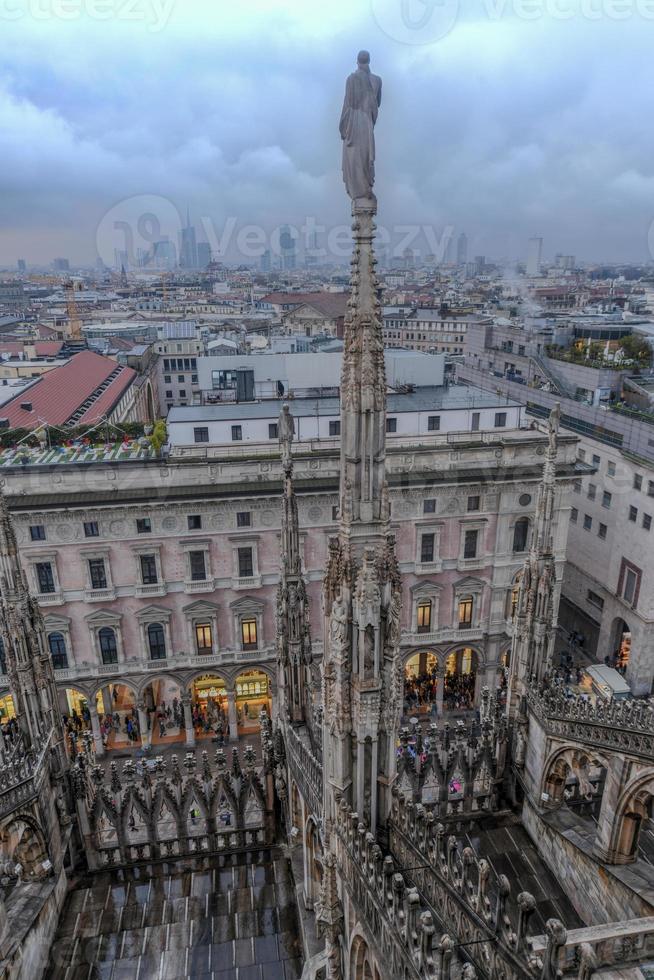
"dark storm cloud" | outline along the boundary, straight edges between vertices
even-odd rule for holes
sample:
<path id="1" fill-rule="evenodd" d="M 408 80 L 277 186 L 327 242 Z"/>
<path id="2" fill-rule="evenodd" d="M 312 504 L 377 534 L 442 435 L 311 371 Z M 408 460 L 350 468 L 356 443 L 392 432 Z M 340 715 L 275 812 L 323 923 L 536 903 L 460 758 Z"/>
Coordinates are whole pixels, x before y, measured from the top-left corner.
<path id="1" fill-rule="evenodd" d="M 209 216 L 219 232 L 228 218 L 270 229 L 284 222 L 300 225 L 309 215 L 325 226 L 348 221 L 348 209 L 340 179 L 340 149 L 337 126 L 345 76 L 362 44 L 371 47 L 374 67 L 384 78 L 384 102 L 378 128 L 378 192 L 382 225 L 431 224 L 437 239 L 445 225 L 468 231 L 475 252 L 508 257 L 524 255 L 526 238 L 543 234 L 547 251 L 573 252 L 584 258 L 646 259 L 648 229 L 654 215 L 654 138 L 651 127 L 651 44 L 654 22 L 633 9 L 628 19 L 590 18 L 579 8 L 572 19 L 559 19 L 544 1 L 539 18 L 526 19 L 515 4 L 478 3 L 433 43 L 410 43 L 389 36 L 381 2 L 310 4 L 293 0 L 238 5 L 180 0 L 157 31 L 146 20 L 24 17 L 3 22 L 3 64 L 0 80 L 0 262 L 11 263 L 19 254 L 45 262 L 57 251 L 88 262 L 95 260 L 95 231 L 106 211 L 123 198 L 158 194 L 198 217 Z"/>

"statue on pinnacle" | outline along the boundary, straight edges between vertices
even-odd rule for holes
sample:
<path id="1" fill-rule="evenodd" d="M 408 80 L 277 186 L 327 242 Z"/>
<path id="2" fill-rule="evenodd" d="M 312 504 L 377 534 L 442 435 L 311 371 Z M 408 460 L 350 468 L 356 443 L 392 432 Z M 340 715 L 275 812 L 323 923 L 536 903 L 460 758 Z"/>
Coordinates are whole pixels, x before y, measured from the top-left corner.
<path id="1" fill-rule="evenodd" d="M 360 51 L 358 57 L 357 70 L 348 76 L 339 129 L 343 145 L 343 177 L 348 195 L 352 200 L 354 210 L 359 206 L 366 208 L 376 207 L 376 198 L 373 192 L 375 151 L 374 129 L 381 100 L 382 79 L 370 72 L 370 54 L 366 51 Z"/>

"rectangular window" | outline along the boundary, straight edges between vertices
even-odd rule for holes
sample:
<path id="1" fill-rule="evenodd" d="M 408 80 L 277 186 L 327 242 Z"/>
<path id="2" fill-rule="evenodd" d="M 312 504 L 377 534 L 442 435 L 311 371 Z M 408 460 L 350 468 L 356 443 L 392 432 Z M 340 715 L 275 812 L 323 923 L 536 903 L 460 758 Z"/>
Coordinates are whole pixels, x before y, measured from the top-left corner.
<path id="1" fill-rule="evenodd" d="M 236 517 L 236 525 L 238 528 L 249 527 L 251 526 L 251 512 L 247 511 L 248 512 L 237 512 Z"/>
<path id="2" fill-rule="evenodd" d="M 434 561 L 435 539 L 434 533 L 427 533 L 422 535 L 421 540 L 421 563 L 424 564 L 432 563 Z"/>
<path id="3" fill-rule="evenodd" d="M 231 425 L 231 437 L 232 441 L 242 441 L 242 426 L 238 425 Z"/>
<path id="4" fill-rule="evenodd" d="M 572 509 L 571 507 L 571 514 L 570 518 L 571 522 L 576 523 L 578 519 L 578 509 L 573 507 Z"/>
<path id="5" fill-rule="evenodd" d="M 471 512 L 480 511 L 480 495 L 473 495 L 467 497 L 467 511 Z"/>
<path id="6" fill-rule="evenodd" d="M 573 482 L 573 489 L 575 493 L 581 493 L 582 484 L 580 479 L 578 479 Z"/>
<path id="7" fill-rule="evenodd" d="M 197 653 L 202 656 L 213 653 L 212 630 L 211 624 L 204 623 L 195 625 L 195 632 Z"/>
<path id="8" fill-rule="evenodd" d="M 428 431 L 440 431 L 440 426 L 441 420 L 440 416 L 428 416 Z"/>
<path id="9" fill-rule="evenodd" d="M 642 524 L 643 528 L 648 531 L 651 529 L 652 519 L 651 515 L 647 514 L 643 514 Z"/>
<path id="10" fill-rule="evenodd" d="M 587 596 L 587 601 L 602 610 L 604 605 L 604 600 L 596 593 L 588 589 Z"/>
<path id="11" fill-rule="evenodd" d="M 201 529 L 202 525 L 202 519 L 201 515 L 188 515 L 187 520 L 188 530 L 197 530 Z"/>
<path id="12" fill-rule="evenodd" d="M 180 389 L 179 392 L 179 397 L 183 399 L 186 398 L 186 390 L 184 389 Z"/>
<path id="13" fill-rule="evenodd" d="M 436 498 L 428 498 L 423 501 L 423 514 L 434 514 L 436 511 Z"/>
<path id="14" fill-rule="evenodd" d="M 278 423 L 269 423 L 268 427 L 269 439 L 278 439 Z"/>
<path id="15" fill-rule="evenodd" d="M 503 412 L 498 412 L 500 413 L 495 413 L 494 427 L 498 428 L 502 427 L 506 427 L 507 417 L 507 413 Z"/>
<path id="16" fill-rule="evenodd" d="M 431 613 L 432 605 L 431 600 L 421 600 L 417 606 L 417 626 L 418 632 L 429 632 L 431 628 Z"/>
<path id="17" fill-rule="evenodd" d="M 464 542 L 464 559 L 472 559 L 477 557 L 477 552 L 479 531 L 475 529 L 465 531 Z"/>
<path id="18" fill-rule="evenodd" d="M 142 584 L 146 585 L 157 584 L 158 580 L 155 555 L 140 555 L 140 563 Z"/>
<path id="19" fill-rule="evenodd" d="M 471 418 L 471 431 L 475 432 L 479 431 L 480 425 L 480 412 L 473 412 Z"/>
<path id="20" fill-rule="evenodd" d="M 91 589 L 95 590 L 107 588 L 107 580 L 106 576 L 105 563 L 103 559 L 94 559 L 88 561 L 89 569 L 89 574 L 91 585 Z"/>
<path id="21" fill-rule="evenodd" d="M 30 527 L 30 536 L 32 541 L 37 541 L 46 540 L 46 536 L 45 527 L 42 525 L 34 525 Z"/>
<path id="22" fill-rule="evenodd" d="M 634 474 L 633 479 L 633 488 L 640 491 L 642 488 L 642 475 L 638 474 Z"/>
<path id="23" fill-rule="evenodd" d="M 185 381 L 185 377 L 183 374 L 179 374 L 181 375 L 178 375 L 178 383 L 184 383 Z"/>
<path id="24" fill-rule="evenodd" d="M 649 497 L 654 497 L 654 481 L 650 480 L 649 482 L 648 480 L 648 490 L 647 492 Z"/>
<path id="25" fill-rule="evenodd" d="M 99 537 L 99 530 L 97 522 L 84 522 L 84 533 L 87 538 L 95 537 Z"/>
<path id="26" fill-rule="evenodd" d="M 590 515 L 586 514 L 584 517 L 583 528 L 590 531 L 592 528 L 592 518 Z"/>
<path id="27" fill-rule="evenodd" d="M 633 605 L 635 599 L 638 580 L 636 573 L 630 569 L 627 569 L 624 578 L 623 593 L 623 597 L 626 602 Z"/>
<path id="28" fill-rule="evenodd" d="M 577 449 L 577 458 L 581 461 L 585 461 L 586 455 L 585 450 L 581 449 Z"/>
<path id="29" fill-rule="evenodd" d="M 55 592 L 55 586 L 52 566 L 50 562 L 40 562 L 35 564 L 39 593 L 42 594 L 50 594 Z"/>
<path id="30" fill-rule="evenodd" d="M 136 520 L 136 525 L 137 533 L 141 534 L 146 533 L 151 533 L 151 518 L 142 518 Z"/>
<path id="31" fill-rule="evenodd" d="M 473 601 L 472 597 L 467 597 L 459 601 L 458 608 L 458 621 L 459 629 L 467 629 L 472 627 Z"/>
<path id="32" fill-rule="evenodd" d="M 608 461 L 607 464 L 607 472 L 609 476 L 615 476 L 616 470 L 616 466 L 614 462 L 612 461 Z"/>
<path id="33" fill-rule="evenodd" d="M 596 484 L 589 483 L 587 493 L 588 499 L 594 500 L 596 497 L 597 488 Z"/>
<path id="34" fill-rule="evenodd" d="M 253 557 L 253 551 L 252 547 L 244 547 L 238 549 L 238 569 L 240 578 L 248 578 L 254 576 Z"/>
<path id="35" fill-rule="evenodd" d="M 594 466 L 599 467 L 601 462 L 600 457 L 599 455 L 593 454 L 592 458 L 592 462 Z"/>
<path id="36" fill-rule="evenodd" d="M 208 427 L 194 427 L 194 443 L 209 443 L 209 431 Z"/>
<path id="37" fill-rule="evenodd" d="M 205 552 L 201 550 L 189 552 L 189 560 L 191 581 L 205 581 L 207 577 L 206 573 Z"/>
<path id="38" fill-rule="evenodd" d="M 612 498 L 612 494 L 608 491 L 604 491 L 602 495 L 602 506 L 607 509 L 610 509 L 611 505 Z"/>
<path id="39" fill-rule="evenodd" d="M 606 539 L 607 533 L 607 525 L 600 523 L 598 530 L 598 535 L 600 539 Z"/>
<path id="40" fill-rule="evenodd" d="M 252 649 L 257 647 L 257 623 L 256 619 L 248 619 L 241 622 L 242 638 L 242 644 L 244 649 L 248 648 Z"/>
<path id="41" fill-rule="evenodd" d="M 164 375 L 164 383 L 169 384 L 171 383 L 171 376 L 169 375 Z"/>
<path id="42" fill-rule="evenodd" d="M 340 421 L 329 421 L 329 436 L 340 436 L 341 431 L 340 428 Z"/>
<path id="43" fill-rule="evenodd" d="M 333 504 L 332 509 L 332 521 L 334 521 L 338 520 L 338 506 Z"/>
<path id="44" fill-rule="evenodd" d="M 631 505 L 629 508 L 629 521 L 633 522 L 637 522 L 638 510 L 635 506 Z"/>
<path id="45" fill-rule="evenodd" d="M 386 433 L 395 433 L 397 430 L 397 418 L 386 418 Z"/>

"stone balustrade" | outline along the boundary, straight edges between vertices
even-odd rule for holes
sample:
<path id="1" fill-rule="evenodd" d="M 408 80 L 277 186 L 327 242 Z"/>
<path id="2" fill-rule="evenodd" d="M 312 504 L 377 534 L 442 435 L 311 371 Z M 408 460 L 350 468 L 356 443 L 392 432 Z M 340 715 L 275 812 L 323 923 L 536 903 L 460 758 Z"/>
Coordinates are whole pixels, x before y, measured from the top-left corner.
<path id="1" fill-rule="evenodd" d="M 640 699 L 611 700 L 594 702 L 577 695 L 567 696 L 562 685 L 557 684 L 531 691 L 527 694 L 527 706 L 546 727 L 548 734 L 569 740 L 590 744 L 602 748 L 611 749 L 649 760 L 654 759 L 654 710 L 649 701 Z"/>
<path id="2" fill-rule="evenodd" d="M 44 733 L 38 755 L 30 750 L 19 749 L 15 751 L 9 750 L 0 766 L 0 817 L 4 817 L 36 797 L 46 770 L 45 761 L 50 748 L 52 733 Z"/>
<path id="3" fill-rule="evenodd" d="M 559 976 L 574 977 L 580 980 L 589 980 L 597 971 L 612 968 L 617 971 L 654 959 L 654 917 L 645 917 L 620 922 L 591 926 L 560 933 L 557 938 L 556 950 L 551 969 L 560 971 Z M 549 934 L 530 939 L 531 949 L 536 957 L 545 958 L 548 947 L 553 948 Z"/>

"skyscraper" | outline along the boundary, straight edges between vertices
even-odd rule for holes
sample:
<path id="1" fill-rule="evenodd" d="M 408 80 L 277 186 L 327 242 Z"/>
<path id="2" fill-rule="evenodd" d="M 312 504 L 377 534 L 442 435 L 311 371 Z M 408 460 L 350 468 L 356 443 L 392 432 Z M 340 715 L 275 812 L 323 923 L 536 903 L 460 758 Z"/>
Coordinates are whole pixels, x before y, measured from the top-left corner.
<path id="1" fill-rule="evenodd" d="M 197 242 L 197 267 L 202 270 L 206 269 L 212 260 L 211 248 L 208 242 Z"/>
<path id="2" fill-rule="evenodd" d="M 465 265 L 467 261 L 468 247 L 468 241 L 465 233 L 460 233 L 457 244 L 457 265 L 460 266 Z"/>
<path id="3" fill-rule="evenodd" d="M 58 257 L 53 260 L 53 265 L 54 271 L 61 272 L 65 272 L 70 271 L 70 264 L 67 258 Z"/>
<path id="4" fill-rule="evenodd" d="M 190 223 L 190 215 L 187 207 L 187 217 L 186 226 L 181 230 L 180 251 L 180 267 L 186 269 L 194 269 L 198 268 L 198 252 L 195 229 Z"/>
<path id="5" fill-rule="evenodd" d="M 266 249 L 262 254 L 260 258 L 260 272 L 267 273 L 271 271 L 271 254 L 270 249 Z"/>
<path id="6" fill-rule="evenodd" d="M 287 225 L 283 225 L 280 230 L 280 238 L 279 236 L 282 267 L 283 271 L 290 271 L 295 270 L 297 264 L 295 239 L 291 233 L 291 228 Z"/>
<path id="7" fill-rule="evenodd" d="M 527 276 L 536 276 L 540 275 L 541 269 L 542 249 L 543 239 L 540 237 L 532 237 L 528 242 L 526 269 Z"/>
<path id="8" fill-rule="evenodd" d="M 26 261 L 23 259 L 18 259 L 17 262 L 17 268 L 20 273 L 25 273 L 26 271 Z"/>

